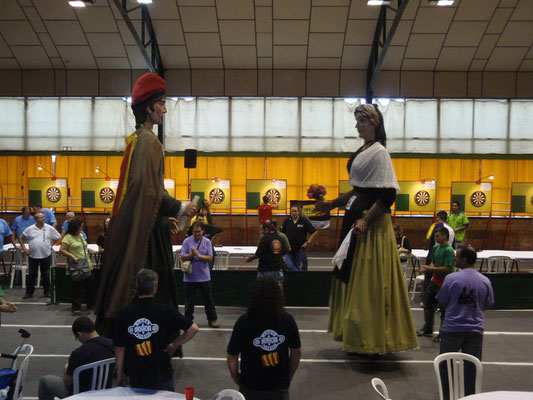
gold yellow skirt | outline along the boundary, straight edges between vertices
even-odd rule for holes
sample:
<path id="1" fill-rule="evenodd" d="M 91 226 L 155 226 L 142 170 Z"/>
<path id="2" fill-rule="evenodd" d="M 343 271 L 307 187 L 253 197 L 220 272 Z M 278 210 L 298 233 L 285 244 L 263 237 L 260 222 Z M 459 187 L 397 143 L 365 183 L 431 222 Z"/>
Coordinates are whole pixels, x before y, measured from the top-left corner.
<path id="1" fill-rule="evenodd" d="M 372 222 L 366 234 L 358 239 L 352 263 L 349 281 L 347 285 L 334 277 L 331 288 L 328 330 L 332 332 L 335 340 L 342 341 L 344 350 L 357 353 L 378 354 L 402 351 L 419 347 L 399 257 L 390 214 L 382 214 Z"/>

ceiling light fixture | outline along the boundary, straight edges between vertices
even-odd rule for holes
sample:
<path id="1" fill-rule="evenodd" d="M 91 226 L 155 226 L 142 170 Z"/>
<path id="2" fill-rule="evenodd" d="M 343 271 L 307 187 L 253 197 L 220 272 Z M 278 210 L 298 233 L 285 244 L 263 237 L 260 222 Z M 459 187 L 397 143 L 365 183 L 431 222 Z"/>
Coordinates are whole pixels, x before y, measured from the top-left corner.
<path id="1" fill-rule="evenodd" d="M 137 0 L 137 3 L 142 4 L 151 4 L 152 2 L 152 0 Z"/>
<path id="2" fill-rule="evenodd" d="M 94 0 L 69 0 L 69 5 L 73 7 L 85 7 L 88 5 L 92 5 L 94 2 Z"/>
<path id="3" fill-rule="evenodd" d="M 391 0 L 368 0 L 367 3 L 367 5 L 374 6 L 389 5 L 391 2 Z"/>
<path id="4" fill-rule="evenodd" d="M 429 2 L 431 5 L 444 6 L 449 6 L 453 5 L 454 1 L 455 0 L 429 0 Z"/>

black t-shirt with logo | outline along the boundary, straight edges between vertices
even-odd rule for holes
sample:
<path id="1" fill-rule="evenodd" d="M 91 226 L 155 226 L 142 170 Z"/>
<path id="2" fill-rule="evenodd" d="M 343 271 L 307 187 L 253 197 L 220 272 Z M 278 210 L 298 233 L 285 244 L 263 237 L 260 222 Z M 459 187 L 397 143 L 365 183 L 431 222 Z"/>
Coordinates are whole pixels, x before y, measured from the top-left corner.
<path id="1" fill-rule="evenodd" d="M 279 320 L 273 323 L 266 323 L 266 321 L 257 321 L 246 314 L 241 316 L 235 323 L 227 350 L 229 354 L 236 356 L 241 355 L 240 371 L 241 370 L 239 383 L 248 389 L 261 390 L 286 389 L 290 386 L 290 367 L 289 348 L 296 349 L 301 347 L 300 339 L 297 325 L 294 319 L 290 314 L 283 312 L 280 316 Z"/>
<path id="2" fill-rule="evenodd" d="M 307 234 L 313 234 L 316 230 L 316 229 L 308 218 L 304 216 L 300 216 L 295 224 L 291 216 L 290 215 L 284 222 L 280 230 L 287 235 L 290 243 L 291 247 L 298 248 L 302 246 L 307 240 Z"/>
<path id="3" fill-rule="evenodd" d="M 115 356 L 113 342 L 107 338 L 98 336 L 87 341 L 81 346 L 72 352 L 69 358 L 66 374 L 71 377 L 72 377 L 76 368 L 80 366 L 114 357 Z M 92 371 L 88 370 L 81 372 L 79 378 L 80 392 L 91 390 L 92 378 Z M 114 373 L 114 368 L 112 367 L 110 371 L 108 381 L 105 387 L 110 388 L 112 385 L 112 380 Z M 68 388 L 72 394 L 72 386 Z"/>
<path id="4" fill-rule="evenodd" d="M 115 347 L 125 347 L 124 372 L 129 378 L 131 387 L 152 389 L 157 387 L 171 379 L 173 374 L 170 355 L 163 351 L 171 340 L 171 336 L 180 330 L 187 330 L 193 323 L 170 305 L 155 303 L 152 298 L 134 299 L 131 304 L 122 309 L 117 316 L 114 340 Z"/>
<path id="5" fill-rule="evenodd" d="M 258 271 L 262 272 L 267 271 L 280 271 L 284 265 L 283 254 L 283 245 L 279 236 L 273 233 L 269 233 L 262 236 L 260 240 L 255 254 L 259 257 Z"/>

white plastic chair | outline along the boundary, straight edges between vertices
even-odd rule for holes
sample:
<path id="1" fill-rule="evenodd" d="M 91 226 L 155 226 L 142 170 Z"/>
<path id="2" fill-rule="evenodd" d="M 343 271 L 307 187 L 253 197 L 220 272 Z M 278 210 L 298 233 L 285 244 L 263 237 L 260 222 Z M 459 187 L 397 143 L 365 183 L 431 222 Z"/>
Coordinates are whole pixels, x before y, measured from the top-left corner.
<path id="1" fill-rule="evenodd" d="M 87 370 L 92 369 L 92 381 L 90 390 L 98 390 L 106 388 L 109 376 L 109 373 L 111 365 L 115 364 L 115 357 L 110 358 L 80 366 L 75 369 L 73 373 L 73 395 L 78 394 L 79 392 L 79 377 L 80 373 Z"/>
<path id="2" fill-rule="evenodd" d="M 424 274 L 420 274 L 415 277 L 412 290 L 411 291 L 411 300 L 413 300 L 418 285 L 420 285 L 421 288 L 423 284 L 425 279 L 425 275 Z"/>
<path id="3" fill-rule="evenodd" d="M 389 397 L 387 388 L 384 382 L 379 378 L 376 377 L 371 380 L 371 383 L 374 389 L 379 395 L 382 399 L 387 400 L 393 400 L 389 398 Z"/>
<path id="4" fill-rule="evenodd" d="M 22 347 L 16 350 L 17 354 L 17 360 L 20 356 L 24 357 L 18 368 L 18 372 L 13 396 L 13 400 L 21 400 L 23 399 L 25 383 L 25 378 L 29 363 L 29 359 L 34 350 L 33 346 L 29 344 L 24 344 Z M 16 361 L 15 359 L 12 369 L 17 370 Z"/>
<path id="5" fill-rule="evenodd" d="M 440 364 L 445 361 L 446 365 L 446 371 L 448 380 L 449 398 L 451 400 L 457 400 L 465 396 L 465 386 L 464 365 L 464 361 L 468 361 L 474 364 L 476 372 L 475 383 L 475 393 L 481 393 L 482 373 L 482 365 L 479 359 L 471 355 L 459 352 L 450 352 L 441 354 L 434 359 L 434 367 L 438 383 L 440 400 L 443 400 L 443 390 L 441 377 Z"/>
<path id="6" fill-rule="evenodd" d="M 215 262 L 213 268 L 215 270 L 224 270 L 228 269 L 229 257 L 229 252 L 225 251 L 215 251 Z"/>
<path id="7" fill-rule="evenodd" d="M 232 400 L 246 400 L 243 394 L 242 395 L 239 391 L 232 389 L 226 389 L 221 391 L 217 394 L 217 395 L 214 400 L 221 400 L 226 397 L 231 399 Z"/>
<path id="8" fill-rule="evenodd" d="M 510 257 L 506 256 L 491 256 L 487 258 L 487 273 L 508 273 L 512 272 L 514 260 Z"/>

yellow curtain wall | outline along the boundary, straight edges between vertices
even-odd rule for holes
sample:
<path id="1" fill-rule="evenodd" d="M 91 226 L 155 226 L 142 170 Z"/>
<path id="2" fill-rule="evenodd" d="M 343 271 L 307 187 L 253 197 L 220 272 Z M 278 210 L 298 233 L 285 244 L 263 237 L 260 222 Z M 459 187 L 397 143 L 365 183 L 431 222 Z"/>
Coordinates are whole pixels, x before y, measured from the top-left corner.
<path id="1" fill-rule="evenodd" d="M 197 168 L 189 170 L 189 179 L 211 179 L 216 177 L 230 180 L 233 212 L 244 213 L 247 179 L 287 179 L 287 199 L 305 199 L 306 188 L 311 184 L 316 183 L 325 185 L 328 191 L 327 198 L 337 197 L 339 180 L 347 180 L 346 157 L 256 157 L 234 156 L 199 156 L 197 162 Z M 506 216 L 510 210 L 511 182 L 533 182 L 533 160 L 517 159 L 484 159 L 393 158 L 393 163 L 399 181 L 431 180 L 435 178 L 437 185 L 437 209 L 449 209 L 451 183 L 455 181 L 475 181 L 484 176 L 494 175 L 493 186 L 493 213 Z M 17 156 L 0 156 L 0 207 L 5 210 L 17 210 L 28 201 L 28 177 L 48 177 L 53 168 L 50 155 L 19 155 Z M 59 178 L 67 178 L 71 198 L 70 204 L 75 210 L 81 203 L 81 178 L 100 178 L 104 175 L 95 171 L 97 166 L 113 178 L 118 178 L 121 160 L 121 156 L 88 156 L 84 155 L 64 156 L 57 156 L 55 175 Z M 165 163 L 165 176 L 176 180 L 176 197 L 182 199 L 187 198 L 187 169 L 183 167 L 184 160 L 182 156 L 167 156 Z M 44 170 L 37 170 L 40 163 Z"/>

